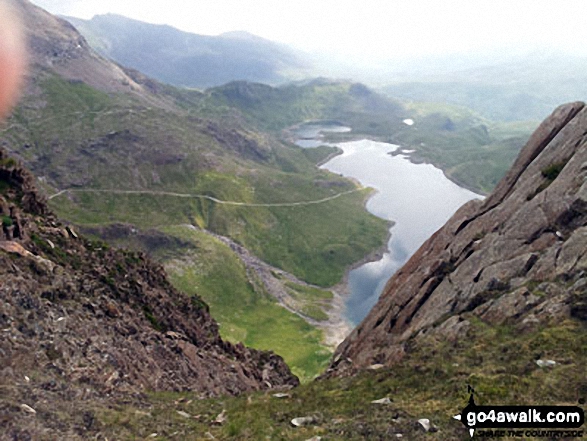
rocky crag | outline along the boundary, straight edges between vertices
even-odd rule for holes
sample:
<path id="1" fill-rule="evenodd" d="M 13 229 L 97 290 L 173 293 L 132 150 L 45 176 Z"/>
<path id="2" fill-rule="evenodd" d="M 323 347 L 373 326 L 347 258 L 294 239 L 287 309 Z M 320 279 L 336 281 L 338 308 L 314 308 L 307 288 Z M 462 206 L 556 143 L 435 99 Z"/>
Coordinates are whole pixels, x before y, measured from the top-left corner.
<path id="1" fill-rule="evenodd" d="M 449 342 L 466 339 L 472 322 L 480 320 L 489 325 L 510 325 L 520 333 L 568 320 L 577 320 L 584 323 L 587 319 L 587 112 L 584 103 L 572 103 L 560 107 L 537 129 L 521 152 L 513 167 L 487 199 L 466 204 L 416 252 L 408 262 L 388 283 L 377 304 L 366 318 L 338 348 L 327 375 L 347 375 L 374 365 L 390 366 L 399 362 L 419 342 L 432 335 Z"/>
<path id="2" fill-rule="evenodd" d="M 66 434 L 93 433 L 92 403 L 128 396 L 137 397 L 147 391 L 193 391 L 197 397 L 227 394 L 297 385 L 297 381 L 281 358 L 270 352 L 261 352 L 223 341 L 219 336 L 217 323 L 209 316 L 207 305 L 196 297 L 190 298 L 175 290 L 167 280 L 162 267 L 151 262 L 142 254 L 111 249 L 103 243 L 89 241 L 61 222 L 50 212 L 34 186 L 34 178 L 0 150 L 0 214 L 2 225 L 0 236 L 0 356 L 0 426 L 9 439 L 29 439 L 36 436 L 63 438 Z M 24 416 L 35 412 L 36 418 L 27 420 Z M 71 425 L 72 417 L 80 424 Z M 62 422 L 66 412 L 68 423 Z"/>

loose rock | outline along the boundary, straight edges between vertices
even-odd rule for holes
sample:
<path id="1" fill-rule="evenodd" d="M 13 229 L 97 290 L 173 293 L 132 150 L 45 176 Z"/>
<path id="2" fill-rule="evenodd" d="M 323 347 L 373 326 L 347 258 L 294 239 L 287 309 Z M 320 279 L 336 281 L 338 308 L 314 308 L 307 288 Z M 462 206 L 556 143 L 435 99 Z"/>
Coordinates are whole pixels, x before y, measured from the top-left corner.
<path id="1" fill-rule="evenodd" d="M 299 417 L 291 420 L 291 424 L 296 427 L 300 427 L 306 425 L 312 424 L 316 422 L 316 419 L 313 417 Z"/>
<path id="2" fill-rule="evenodd" d="M 25 404 L 21 404 L 21 409 L 26 412 L 31 414 L 35 414 L 37 413 L 36 410 L 29 406 Z"/>
<path id="3" fill-rule="evenodd" d="M 226 410 L 223 410 L 216 418 L 213 423 L 218 425 L 222 425 L 226 420 L 227 419 L 226 414 Z"/>
<path id="4" fill-rule="evenodd" d="M 423 428 L 426 432 L 430 431 L 431 427 L 430 420 L 428 419 L 419 419 L 418 422 Z"/>
<path id="5" fill-rule="evenodd" d="M 392 402 L 390 398 L 388 397 L 386 397 L 384 398 L 372 401 L 370 402 L 373 404 L 391 404 Z"/>
<path id="6" fill-rule="evenodd" d="M 542 359 L 538 360 L 537 359 L 536 364 L 540 367 L 553 367 L 557 364 L 556 363 L 554 360 L 540 360 Z"/>
<path id="7" fill-rule="evenodd" d="M 374 364 L 368 367 L 370 368 L 367 369 L 374 370 L 379 370 L 385 367 L 383 364 Z"/>

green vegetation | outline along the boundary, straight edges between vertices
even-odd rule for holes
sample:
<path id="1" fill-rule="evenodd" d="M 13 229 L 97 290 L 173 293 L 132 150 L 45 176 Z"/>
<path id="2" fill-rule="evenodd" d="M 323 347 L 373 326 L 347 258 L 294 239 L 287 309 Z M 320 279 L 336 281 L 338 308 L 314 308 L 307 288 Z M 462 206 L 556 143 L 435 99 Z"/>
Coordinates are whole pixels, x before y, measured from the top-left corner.
<path id="1" fill-rule="evenodd" d="M 241 109 L 261 129 L 276 132 L 282 129 L 305 121 L 326 120 L 339 122 L 352 127 L 355 133 L 377 136 L 391 133 L 401 125 L 401 121 L 405 114 L 405 109 L 398 103 L 373 92 L 362 84 L 318 79 L 303 85 L 290 85 L 277 88 L 259 84 L 240 82 L 235 82 L 209 90 L 210 97 L 220 103 Z"/>
<path id="2" fill-rule="evenodd" d="M 322 345 L 322 332 L 309 325 L 304 320 L 289 312 L 278 304 L 276 300 L 263 291 L 261 283 L 252 284 L 243 263 L 229 247 L 218 240 L 203 232 L 182 227 L 169 227 L 162 230 L 168 234 L 189 241 L 193 246 L 190 251 L 181 257 L 164 260 L 165 267 L 173 284 L 188 295 L 199 295 L 210 307 L 211 315 L 219 322 L 221 336 L 233 342 L 242 342 L 253 348 L 271 350 L 283 356 L 293 371 L 303 382 L 313 378 L 323 370 L 331 355 L 331 351 Z M 299 289 L 303 288 L 308 295 L 328 298 L 329 292 L 295 285 Z"/>
<path id="3" fill-rule="evenodd" d="M 332 155 L 336 154 L 339 150 L 335 147 L 325 146 L 318 146 L 320 147 L 305 149 L 304 148 L 303 153 L 312 163 L 319 164 L 323 162 Z"/>
<path id="4" fill-rule="evenodd" d="M 155 107 L 149 108 L 127 96 L 105 94 L 80 83 L 73 83 L 49 75 L 37 81 L 48 104 L 41 109 L 22 103 L 11 122 L 13 126 L 4 136 L 25 157 L 39 165 L 41 173 L 52 176 L 50 184 L 59 189 L 75 187 L 109 190 L 144 190 L 153 194 L 128 194 L 85 192 L 65 194 L 50 201 L 60 216 L 81 225 L 101 225 L 117 222 L 131 223 L 141 228 L 191 223 L 232 238 L 251 250 L 259 257 L 313 284 L 328 286 L 339 282 L 345 268 L 382 244 L 385 240 L 387 227 L 385 222 L 365 212 L 363 204 L 368 192 L 352 193 L 322 204 L 292 207 L 223 205 L 206 199 L 177 197 L 156 193 L 163 192 L 211 196 L 221 200 L 259 204 L 292 203 L 324 199 L 356 188 L 352 183 L 340 177 L 316 168 L 315 163 L 331 152 L 328 148 L 310 158 L 303 149 L 283 144 L 233 116 L 223 115 L 224 109 L 200 94 L 174 92 L 181 97 L 184 110 L 170 111 Z M 56 140 L 51 148 L 44 147 L 47 139 Z M 176 100 L 175 95 L 164 95 L 169 100 Z"/>
<path id="5" fill-rule="evenodd" d="M 43 81 L 42 87 L 47 100 L 48 107 L 47 111 L 52 114 L 57 116 L 72 112 L 80 113 L 87 112 L 98 112 L 111 106 L 111 99 L 108 94 L 99 91 L 81 82 L 72 81 L 68 81 L 58 77 L 52 76 Z"/>
<path id="6" fill-rule="evenodd" d="M 37 105 L 38 96 L 27 96 L 10 119 L 2 138 L 38 175 L 47 177 L 42 186 L 51 194 L 67 188 L 74 190 L 49 200 L 51 207 L 62 217 L 82 227 L 91 227 L 98 231 L 114 223 L 129 223 L 142 231 L 150 229 L 165 233 L 176 225 L 191 224 L 231 238 L 252 251 L 258 257 L 312 284 L 328 287 L 339 282 L 346 267 L 384 244 L 388 227 L 386 222 L 366 212 L 363 207 L 370 190 L 356 188 L 352 182 L 317 168 L 316 163 L 332 153 L 333 149 L 325 147 L 311 153 L 280 141 L 273 135 L 259 131 L 256 123 L 210 95 L 162 86 L 155 102 L 147 103 L 131 95 L 101 93 L 80 82 L 70 82 L 44 71 L 34 82 L 45 105 Z M 224 259 L 209 259 L 192 241 L 186 245 L 171 240 L 157 248 L 157 257 L 163 260 L 171 258 L 189 263 L 173 276 L 174 283 L 189 294 L 197 291 L 210 303 L 213 316 L 221 322 L 222 335 L 234 341 L 241 340 L 254 347 L 274 350 L 284 357 L 302 378 L 312 378 L 323 368 L 330 354 L 322 345 L 320 332 L 252 286 L 234 253 Z M 293 290 L 308 317 L 323 319 L 326 300 L 304 302 L 304 293 Z M 223 204 L 200 197 L 170 196 L 169 192 L 185 195 L 204 195 L 222 200 L 249 204 L 248 206 Z M 198 265 L 204 265 L 207 281 L 197 272 Z M 345 86 L 340 89 L 339 98 L 351 90 Z M 302 204 L 318 200 L 326 200 L 318 204 Z M 231 262 L 230 271 L 223 267 Z M 120 193 L 127 190 L 141 193 Z"/>
<path id="7" fill-rule="evenodd" d="M 558 176 L 567 163 L 565 162 L 560 162 L 562 163 L 558 163 L 552 164 L 541 171 L 542 176 L 546 178 L 548 181 L 553 182 Z"/>
<path id="8" fill-rule="evenodd" d="M 303 121 L 320 120 L 336 121 L 353 129 L 352 133 L 329 135 L 334 139 L 339 140 L 368 137 L 400 145 L 405 148 L 416 150 L 412 157 L 417 161 L 429 162 L 440 168 L 457 183 L 480 193 L 489 193 L 509 168 L 523 145 L 536 125 L 536 122 L 497 122 L 491 121 L 466 108 L 447 104 L 411 102 L 402 104 L 377 94 L 359 84 L 321 80 L 317 80 L 302 86 L 286 86 L 278 88 L 246 83 L 234 83 L 211 90 L 210 95 L 225 104 L 238 107 L 263 129 L 276 132 Z M 407 118 L 413 119 L 416 123 L 411 127 L 402 122 Z"/>
<path id="9" fill-rule="evenodd" d="M 333 296 L 332 292 L 306 285 L 302 285 L 288 281 L 286 281 L 285 284 L 291 296 L 302 305 L 300 309 L 303 314 L 308 317 L 317 321 L 325 321 L 329 319 L 328 315 L 325 311 L 329 306 Z"/>
<path id="10" fill-rule="evenodd" d="M 2 166 L 8 168 L 12 167 L 16 165 L 17 165 L 17 161 L 14 158 L 10 157 L 6 157 L 1 159 L 0 160 L 0 166 Z"/>
<path id="11" fill-rule="evenodd" d="M 391 141 L 417 151 L 412 156 L 417 160 L 429 162 L 442 169 L 447 176 L 459 184 L 479 193 L 486 194 L 490 193 L 497 183 L 510 167 L 535 126 L 535 122 L 519 123 L 497 123 L 486 119 L 466 108 L 444 104 L 426 103 L 408 103 L 407 108 L 414 112 L 415 125 L 405 126 L 390 138 Z"/>
<path id="12" fill-rule="evenodd" d="M 316 204 L 287 207 L 250 207 L 218 204 L 205 199 L 172 197 L 163 195 L 125 195 L 106 193 L 75 193 L 76 205 L 66 198 L 56 198 L 53 204 L 64 217 L 80 225 L 106 224 L 114 221 L 130 223 L 143 228 L 192 223 L 198 226 L 232 238 L 266 261 L 285 270 L 310 283 L 322 286 L 331 286 L 341 279 L 345 268 L 385 242 L 387 231 L 386 222 L 365 212 L 363 206 L 369 190 L 364 190 L 342 196 L 332 201 Z M 284 175 L 277 181 L 256 184 L 251 187 L 246 181 L 223 174 L 212 173 L 203 176 L 198 187 L 189 193 L 196 194 L 207 194 L 222 200 L 234 200 L 246 202 L 269 201 L 292 202 L 318 200 L 345 191 L 352 190 L 352 184 L 339 181 L 342 185 L 335 188 L 322 188 L 296 176 Z"/>
<path id="13" fill-rule="evenodd" d="M 566 81 L 562 80 L 563 72 L 572 72 L 585 70 L 576 66 L 563 68 L 549 80 L 535 77 L 537 73 L 541 76 L 551 74 L 556 63 L 551 60 L 548 64 L 514 74 L 508 68 L 504 68 L 498 76 L 508 71 L 507 77 L 497 78 L 491 75 L 497 73 L 493 70 L 485 68 L 479 69 L 475 72 L 467 71 L 467 76 L 476 75 L 476 79 L 472 81 L 468 78 L 457 78 L 453 81 L 434 81 L 429 79 L 421 82 L 408 82 L 391 84 L 380 89 L 393 98 L 415 101 L 430 101 L 468 107 L 487 118 L 497 121 L 540 121 L 546 117 L 558 106 L 565 102 L 570 102 L 584 94 L 584 84 L 576 76 Z M 484 79 L 479 82 L 479 77 Z"/>
<path id="14" fill-rule="evenodd" d="M 545 179 L 539 186 L 535 191 L 527 196 L 527 200 L 530 200 L 550 186 L 558 176 L 567 163 L 565 162 L 561 162 L 559 163 L 555 163 L 541 170 L 541 174 Z"/>
<path id="15" fill-rule="evenodd" d="M 141 415 L 135 406 L 126 404 L 112 409 L 101 409 L 99 419 L 115 439 L 143 438 L 157 432 L 155 439 L 169 439 L 173 432 L 186 439 L 198 439 L 208 432 L 218 439 L 273 439 L 306 440 L 314 436 L 321 436 L 325 439 L 391 439 L 397 433 L 403 433 L 406 439 L 466 439 L 465 427 L 451 417 L 461 412 L 468 400 L 467 384 L 474 387 L 477 405 L 519 405 L 533 403 L 544 405 L 576 405 L 587 397 L 587 381 L 584 375 L 587 356 L 584 350 L 587 340 L 584 323 L 568 320 L 549 327 L 521 333 L 510 326 L 490 326 L 470 316 L 471 327 L 467 336 L 455 342 L 429 337 L 414 341 L 402 362 L 390 369 L 366 372 L 354 377 L 316 381 L 289 392 L 289 397 L 278 399 L 269 394 L 260 393 L 236 398 L 224 398 L 202 401 L 193 399 L 190 394 L 161 393 L 151 394 L 149 416 Z M 312 415 L 316 422 L 295 429 L 290 423 L 292 418 Z M 438 430 L 424 435 L 416 421 L 427 417 Z M 557 364 L 551 368 L 541 368 L 535 363 L 538 358 L 555 360 Z M 227 422 L 219 427 L 211 422 L 225 409 Z M 391 398 L 391 404 L 385 405 L 370 402 L 385 397 Z M 179 410 L 195 416 L 189 419 L 176 414 Z"/>
<path id="16" fill-rule="evenodd" d="M 4 216 L 1 216 L 1 222 L 2 226 L 7 227 L 9 227 L 13 225 L 13 221 L 11 217 L 6 215 L 2 215 Z"/>

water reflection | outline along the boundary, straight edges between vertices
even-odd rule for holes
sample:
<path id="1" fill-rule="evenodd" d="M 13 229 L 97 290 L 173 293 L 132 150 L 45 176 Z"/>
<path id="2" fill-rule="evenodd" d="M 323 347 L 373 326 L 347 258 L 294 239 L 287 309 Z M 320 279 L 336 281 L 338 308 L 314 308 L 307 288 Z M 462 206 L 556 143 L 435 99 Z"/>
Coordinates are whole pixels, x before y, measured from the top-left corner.
<path id="1" fill-rule="evenodd" d="M 458 186 L 444 176 L 442 171 L 429 164 L 413 164 L 403 155 L 392 156 L 388 153 L 395 151 L 398 147 L 390 144 L 366 140 L 335 144 L 345 152 L 321 166 L 331 171 L 357 179 L 362 185 L 374 188 L 378 191 L 367 203 L 367 208 L 371 213 L 388 220 L 392 220 L 396 223 L 390 230 L 392 235 L 388 245 L 389 250 L 380 261 L 368 263 L 350 272 L 349 277 L 349 288 L 350 294 L 347 304 L 347 316 L 354 324 L 358 324 L 375 304 L 387 281 L 407 260 L 429 236 L 442 226 L 461 205 L 472 199 L 481 197 Z"/>

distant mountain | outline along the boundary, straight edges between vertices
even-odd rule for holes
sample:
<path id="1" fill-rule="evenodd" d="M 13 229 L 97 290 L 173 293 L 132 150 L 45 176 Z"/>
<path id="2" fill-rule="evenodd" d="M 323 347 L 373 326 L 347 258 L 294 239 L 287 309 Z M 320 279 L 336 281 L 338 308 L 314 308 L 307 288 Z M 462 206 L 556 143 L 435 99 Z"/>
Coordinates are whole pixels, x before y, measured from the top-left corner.
<path id="1" fill-rule="evenodd" d="M 91 20 L 66 17 L 87 39 L 96 50 L 105 56 L 121 64 L 138 70 L 161 81 L 178 86 L 204 88 L 223 84 L 235 80 L 244 80 L 274 84 L 283 82 L 291 78 L 292 73 L 303 71 L 309 66 L 303 55 L 284 45 L 278 44 L 246 32 L 231 32 L 215 36 L 200 35 L 181 31 L 166 25 L 155 25 L 112 14 L 94 16 Z"/>
<path id="2" fill-rule="evenodd" d="M 542 53 L 533 53 L 521 55 L 514 55 L 495 61 L 479 59 L 472 61 L 459 63 L 451 58 L 430 61 L 428 70 L 411 68 L 397 77 L 395 81 L 381 89 L 394 98 L 421 101 L 449 103 L 468 107 L 491 119 L 506 121 L 541 120 L 549 114 L 552 108 L 562 102 L 587 99 L 587 58 L 549 51 Z"/>

